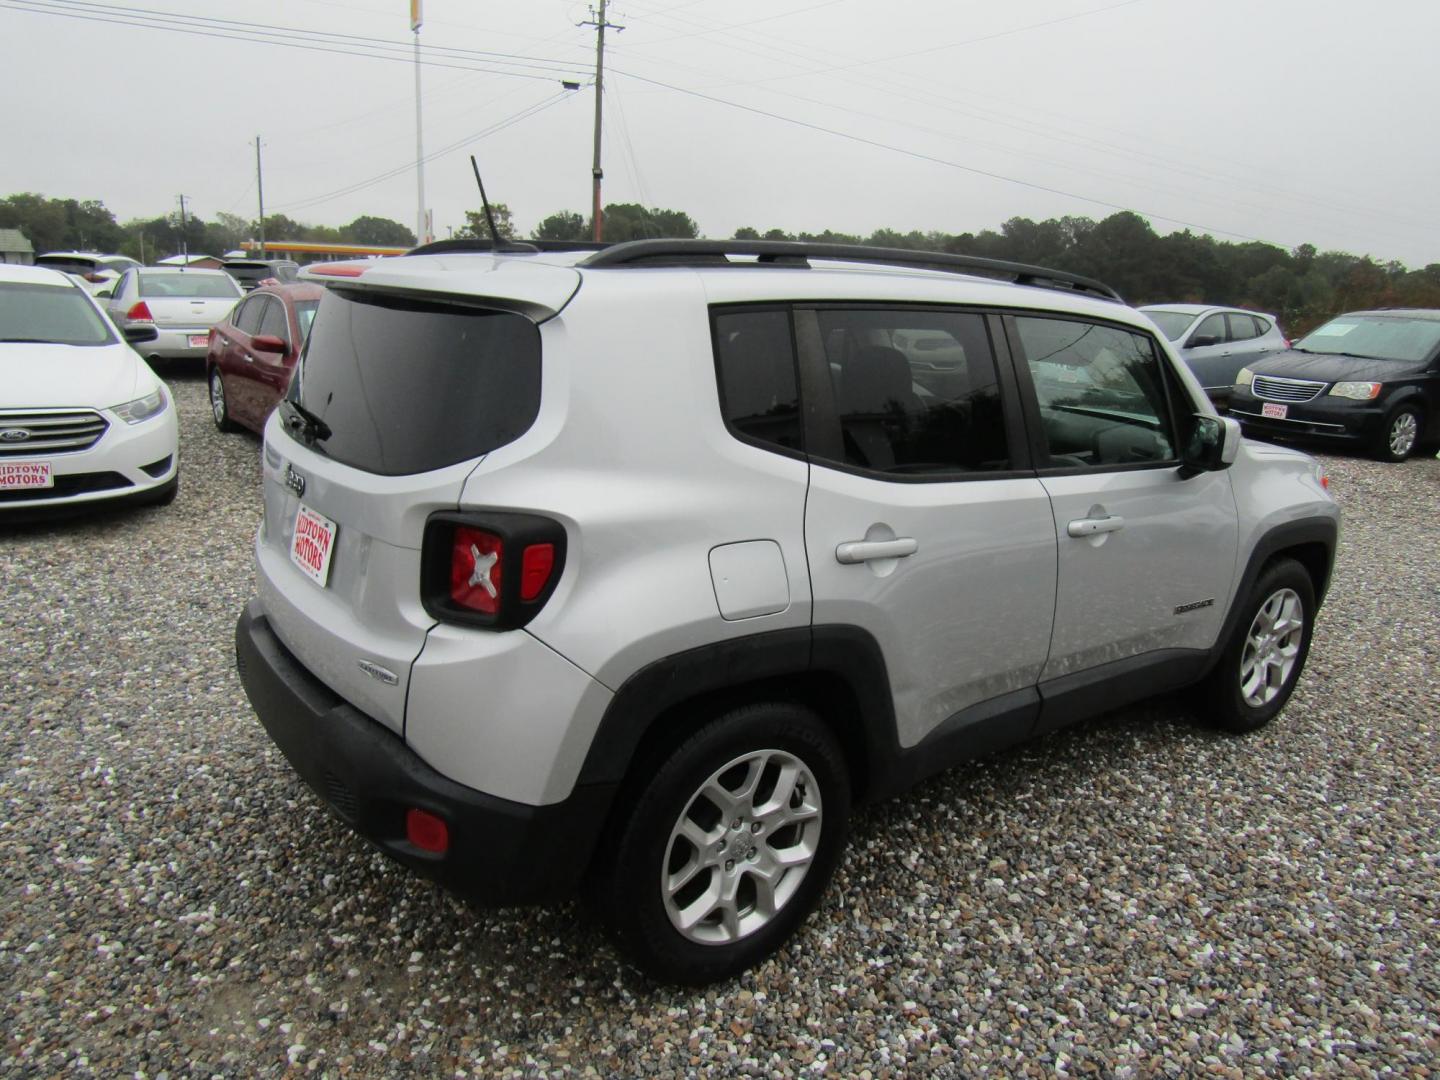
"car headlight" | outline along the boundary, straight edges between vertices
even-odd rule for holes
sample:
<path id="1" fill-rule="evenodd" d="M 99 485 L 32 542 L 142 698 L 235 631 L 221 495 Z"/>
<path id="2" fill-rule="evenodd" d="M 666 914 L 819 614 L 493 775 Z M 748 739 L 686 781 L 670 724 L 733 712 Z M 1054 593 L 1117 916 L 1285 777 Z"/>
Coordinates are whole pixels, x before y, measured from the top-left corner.
<path id="1" fill-rule="evenodd" d="M 1352 381 L 1335 383 L 1329 391 L 1329 395 L 1358 400 L 1372 400 L 1380 394 L 1383 384 L 1378 382 L 1366 382 Z"/>
<path id="2" fill-rule="evenodd" d="M 154 392 L 146 396 L 114 407 L 113 411 L 129 424 L 136 424 L 156 416 L 166 408 L 167 399 L 163 388 L 157 388 Z"/>
<path id="3" fill-rule="evenodd" d="M 1241 368 L 1235 378 L 1235 386 L 1249 387 L 1253 384 L 1254 373 L 1251 369 L 1245 368 Z"/>

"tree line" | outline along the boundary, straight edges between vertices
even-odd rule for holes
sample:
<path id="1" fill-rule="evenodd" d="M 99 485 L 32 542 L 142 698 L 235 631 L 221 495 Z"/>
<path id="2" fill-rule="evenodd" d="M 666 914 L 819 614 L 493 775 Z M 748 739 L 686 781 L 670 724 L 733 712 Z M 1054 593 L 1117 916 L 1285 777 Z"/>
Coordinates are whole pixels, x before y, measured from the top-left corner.
<path id="1" fill-rule="evenodd" d="M 1223 241 L 1187 230 L 1162 236 L 1138 213 L 1120 211 L 1099 221 L 1074 215 L 1038 221 L 1015 216 L 996 229 L 961 233 L 877 230 L 867 235 L 830 231 L 813 233 L 743 227 L 733 238 L 858 244 L 950 252 L 1044 266 L 1094 277 L 1113 286 L 1132 304 L 1190 302 L 1238 306 L 1275 314 L 1289 334 L 1300 335 L 1339 312 L 1382 307 L 1440 307 L 1440 262 L 1419 269 L 1303 244 L 1289 251 L 1266 243 Z M 181 251 L 182 236 L 190 251 L 221 254 L 256 236 L 256 221 L 221 211 L 211 222 L 189 215 L 182 230 L 178 213 L 119 224 L 100 200 L 51 199 L 24 192 L 0 199 L 0 227 L 20 228 L 38 252 L 72 249 L 117 252 L 150 261 Z M 275 214 L 265 218 L 265 239 L 408 246 L 415 243 L 414 233 L 396 221 L 365 214 L 340 227 L 310 225 Z M 663 237 L 699 238 L 699 226 L 686 212 L 631 203 L 611 203 L 602 212 L 605 239 L 610 242 Z M 591 239 L 593 223 L 577 211 L 559 211 L 542 219 L 527 238 L 560 241 Z M 497 229 L 507 239 L 524 239 L 505 203 L 492 205 Z M 488 225 L 480 211 L 469 211 L 456 237 L 488 237 Z"/>

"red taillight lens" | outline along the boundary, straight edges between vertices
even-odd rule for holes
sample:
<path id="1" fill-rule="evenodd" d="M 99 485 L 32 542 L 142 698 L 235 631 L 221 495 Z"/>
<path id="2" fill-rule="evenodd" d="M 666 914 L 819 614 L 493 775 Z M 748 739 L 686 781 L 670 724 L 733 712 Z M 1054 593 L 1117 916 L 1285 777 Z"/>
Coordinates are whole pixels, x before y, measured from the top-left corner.
<path id="1" fill-rule="evenodd" d="M 523 601 L 533 601 L 542 593 L 549 581 L 555 562 L 555 548 L 552 543 L 530 545 L 524 550 L 522 562 L 520 595 Z"/>
<path id="2" fill-rule="evenodd" d="M 153 316 L 146 302 L 142 300 L 133 305 L 126 314 L 126 321 L 145 322 L 149 322 L 154 321 Z"/>
<path id="3" fill-rule="evenodd" d="M 503 586 L 502 568 L 503 542 L 499 536 L 474 528 L 460 526 L 455 528 L 451 548 L 450 585 L 450 599 L 461 607 L 486 614 L 495 614 L 499 611 L 501 590 Z"/>
<path id="4" fill-rule="evenodd" d="M 443 854 L 448 851 L 449 841 L 447 824 L 444 820 L 426 811 L 416 808 L 409 808 L 406 814 L 406 835 L 409 842 L 422 850 L 438 854 Z"/>

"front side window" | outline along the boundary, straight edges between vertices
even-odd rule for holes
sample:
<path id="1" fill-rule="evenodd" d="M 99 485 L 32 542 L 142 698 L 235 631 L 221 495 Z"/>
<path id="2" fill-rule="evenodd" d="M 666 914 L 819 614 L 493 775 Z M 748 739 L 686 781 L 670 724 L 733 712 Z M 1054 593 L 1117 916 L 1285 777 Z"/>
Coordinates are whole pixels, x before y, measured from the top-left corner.
<path id="1" fill-rule="evenodd" d="M 263 297 L 255 297 L 242 302 L 233 317 L 233 323 L 237 329 L 246 334 L 252 336 L 258 333 L 263 312 L 268 300 Z"/>
<path id="2" fill-rule="evenodd" d="M 1196 347 L 1221 343 L 1227 340 L 1227 333 L 1224 314 L 1216 313 L 1207 317 L 1201 322 L 1190 340 L 1191 345 Z M 1209 341 L 1201 341 L 1202 338 L 1209 338 Z"/>
<path id="3" fill-rule="evenodd" d="M 983 315 L 973 313 L 899 308 L 866 310 L 822 309 L 816 312 L 841 432 L 842 464 L 891 475 L 932 475 L 1000 471 L 1011 467 L 994 359 Z"/>
<path id="4" fill-rule="evenodd" d="M 1165 463 L 1175 460 L 1176 444 L 1160 361 L 1150 339 L 1145 335 L 1109 326 L 1066 319 L 1018 317 L 1015 324 L 1038 401 L 1042 432 L 1053 466 L 1070 468 Z"/>
<path id="5" fill-rule="evenodd" d="M 798 451 L 801 446 L 799 398 L 789 313 L 783 309 L 723 312 L 714 317 L 714 341 L 720 385 L 722 412 L 729 427 L 743 438 L 778 448 Z"/>

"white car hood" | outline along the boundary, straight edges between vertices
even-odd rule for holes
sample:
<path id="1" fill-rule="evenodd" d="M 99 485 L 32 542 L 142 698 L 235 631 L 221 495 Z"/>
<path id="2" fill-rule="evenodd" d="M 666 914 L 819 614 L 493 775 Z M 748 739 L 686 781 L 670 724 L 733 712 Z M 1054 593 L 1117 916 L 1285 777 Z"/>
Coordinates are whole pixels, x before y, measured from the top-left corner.
<path id="1" fill-rule="evenodd" d="M 107 346 L 76 346 L 56 344 L 0 343 L 0 409 L 59 408 L 109 408 L 148 394 L 159 380 L 128 344 L 122 342 Z"/>

